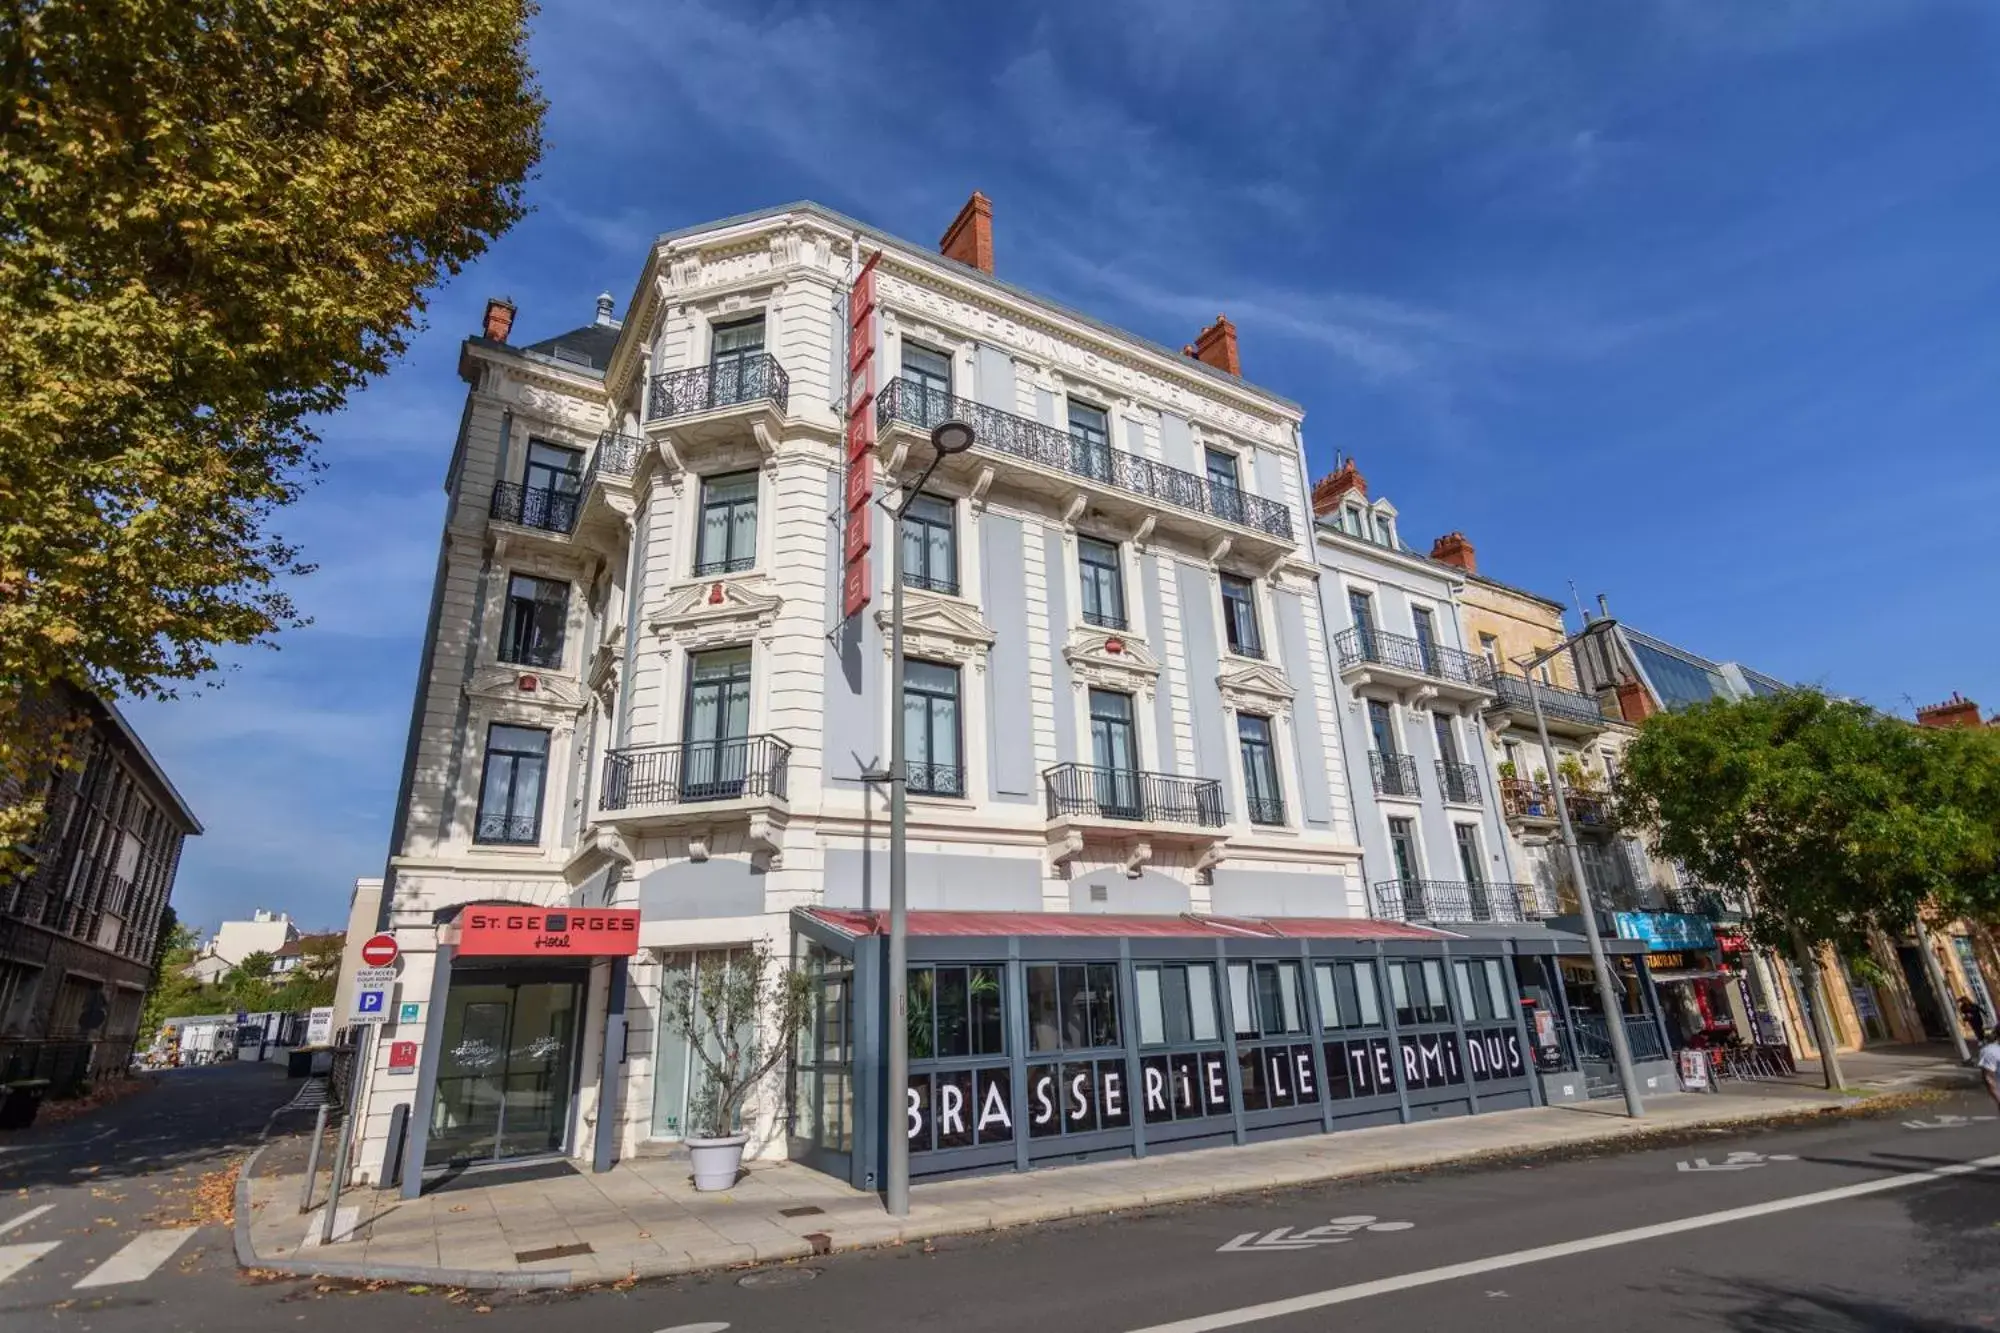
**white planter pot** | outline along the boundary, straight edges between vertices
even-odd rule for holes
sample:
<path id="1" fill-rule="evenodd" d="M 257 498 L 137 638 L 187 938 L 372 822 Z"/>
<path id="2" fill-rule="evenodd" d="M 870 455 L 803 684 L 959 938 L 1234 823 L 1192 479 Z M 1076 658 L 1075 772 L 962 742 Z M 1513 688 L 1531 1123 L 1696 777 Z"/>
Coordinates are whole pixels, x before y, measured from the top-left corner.
<path id="1" fill-rule="evenodd" d="M 685 1141 L 692 1160 L 694 1181 L 697 1191 L 721 1191 L 729 1189 L 736 1183 L 745 1146 L 749 1138 L 748 1132 L 717 1138 L 688 1137 Z"/>

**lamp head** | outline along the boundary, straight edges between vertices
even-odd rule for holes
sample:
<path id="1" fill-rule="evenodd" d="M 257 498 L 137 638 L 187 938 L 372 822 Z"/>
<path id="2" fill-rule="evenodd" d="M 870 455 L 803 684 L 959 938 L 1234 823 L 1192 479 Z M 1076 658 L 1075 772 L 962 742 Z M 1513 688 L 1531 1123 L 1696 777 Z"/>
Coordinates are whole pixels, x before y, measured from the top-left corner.
<path id="1" fill-rule="evenodd" d="M 974 430 L 967 422 L 954 418 L 943 421 L 932 429 L 930 437 L 932 445 L 940 455 L 951 455 L 963 452 L 971 447 L 976 437 Z"/>

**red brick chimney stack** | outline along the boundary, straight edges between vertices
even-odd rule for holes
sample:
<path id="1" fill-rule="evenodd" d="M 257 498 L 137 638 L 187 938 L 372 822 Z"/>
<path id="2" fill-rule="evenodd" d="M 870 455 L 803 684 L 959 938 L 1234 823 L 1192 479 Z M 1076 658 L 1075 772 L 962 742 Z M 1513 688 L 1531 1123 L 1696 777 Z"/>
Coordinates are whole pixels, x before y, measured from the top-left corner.
<path id="1" fill-rule="evenodd" d="M 1948 701 L 1935 705 L 1920 707 L 1916 710 L 1918 725 L 1936 728 L 1959 728 L 1978 727 L 1982 725 L 1980 707 L 1976 702 L 1961 697 L 1956 691 Z"/>
<path id="2" fill-rule="evenodd" d="M 495 297 L 488 300 L 483 321 L 483 334 L 489 340 L 504 343 L 508 340 L 517 307 L 508 297 Z"/>
<path id="3" fill-rule="evenodd" d="M 939 247 L 940 254 L 990 274 L 994 272 L 991 203 L 982 192 L 975 191 L 942 236 Z"/>
<path id="4" fill-rule="evenodd" d="M 1366 479 L 1359 473 L 1351 457 L 1344 461 L 1339 469 L 1315 482 L 1312 491 L 1313 510 L 1316 516 L 1324 516 L 1333 512 L 1338 508 L 1343 497 L 1351 491 L 1357 492 L 1364 501 L 1367 495 Z"/>
<path id="5" fill-rule="evenodd" d="M 1476 573 L 1475 549 L 1462 532 L 1454 531 L 1437 539 L 1430 554 L 1434 560 L 1460 568 L 1468 573 Z"/>
<path id="6" fill-rule="evenodd" d="M 1218 314 L 1215 321 L 1200 332 L 1195 342 L 1183 347 L 1184 354 L 1229 374 L 1240 377 L 1241 369 L 1236 330 L 1232 322 L 1224 314 Z"/>

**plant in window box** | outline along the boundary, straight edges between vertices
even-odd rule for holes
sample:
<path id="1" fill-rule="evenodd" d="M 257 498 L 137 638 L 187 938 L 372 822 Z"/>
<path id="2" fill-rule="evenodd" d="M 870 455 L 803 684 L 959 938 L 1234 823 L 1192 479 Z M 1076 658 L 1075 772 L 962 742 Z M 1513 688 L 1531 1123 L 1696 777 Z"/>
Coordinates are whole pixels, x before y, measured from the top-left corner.
<path id="1" fill-rule="evenodd" d="M 1500 778 L 1505 781 L 1510 781 L 1516 779 L 1518 775 L 1517 765 L 1512 761 L 1501 761 L 1497 767 L 1497 771 Z"/>
<path id="2" fill-rule="evenodd" d="M 694 973 L 677 976 L 666 988 L 661 1009 L 667 1026 L 685 1036 L 700 1067 L 698 1085 L 690 1098 L 685 1139 L 692 1157 L 697 1190 L 726 1190 L 735 1184 L 749 1134 L 741 1129 L 746 1104 L 773 1071 L 786 1062 L 810 1013 L 814 985 L 806 972 L 777 966 L 768 942 L 761 942 L 731 958 L 705 957 Z M 767 1046 L 767 1034 L 778 1034 Z"/>
<path id="3" fill-rule="evenodd" d="M 1593 772 L 1585 768 L 1576 756 L 1566 756 L 1559 762 L 1559 773 L 1565 787 L 1580 793 L 1588 793 L 1594 790 L 1596 778 Z"/>

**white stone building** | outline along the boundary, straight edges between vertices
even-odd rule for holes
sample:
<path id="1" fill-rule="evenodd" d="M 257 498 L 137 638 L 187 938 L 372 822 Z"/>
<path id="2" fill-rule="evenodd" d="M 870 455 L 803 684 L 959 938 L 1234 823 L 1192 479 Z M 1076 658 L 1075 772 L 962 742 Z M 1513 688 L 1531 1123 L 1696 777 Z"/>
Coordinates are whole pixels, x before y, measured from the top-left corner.
<path id="1" fill-rule="evenodd" d="M 886 909 L 888 801 L 863 775 L 886 766 L 890 515 L 872 503 L 866 610 L 843 621 L 847 290 L 864 258 L 878 251 L 876 495 L 930 462 L 929 427 L 948 413 L 970 421 L 979 441 L 940 467 L 906 521 L 911 907 L 953 911 L 1355 917 L 1368 914 L 1317 586 L 1298 406 L 1242 380 L 1226 320 L 1203 332 L 1199 357 L 1159 347 L 1002 283 L 991 274 L 990 214 L 976 195 L 935 253 L 805 202 L 662 235 L 646 253 L 623 321 L 604 296 L 594 323 L 537 344 L 511 342 L 513 306 L 496 301 L 460 356 L 467 403 L 444 483 L 450 498 L 381 911 L 403 950 L 397 993 L 365 1084 L 358 1179 L 383 1175 L 394 1107 L 412 1105 L 424 1162 L 563 1153 L 606 1160 L 679 1135 L 691 1085 L 687 1040 L 655 1022 L 663 986 L 701 953 L 767 940 L 788 953 L 793 908 Z M 450 957 L 470 903 L 639 909 L 638 952 L 630 963 Z M 758 1148 L 784 1152 L 784 1098 L 775 1086 L 755 1107 Z M 622 1057 L 611 988 L 624 977 Z"/>

